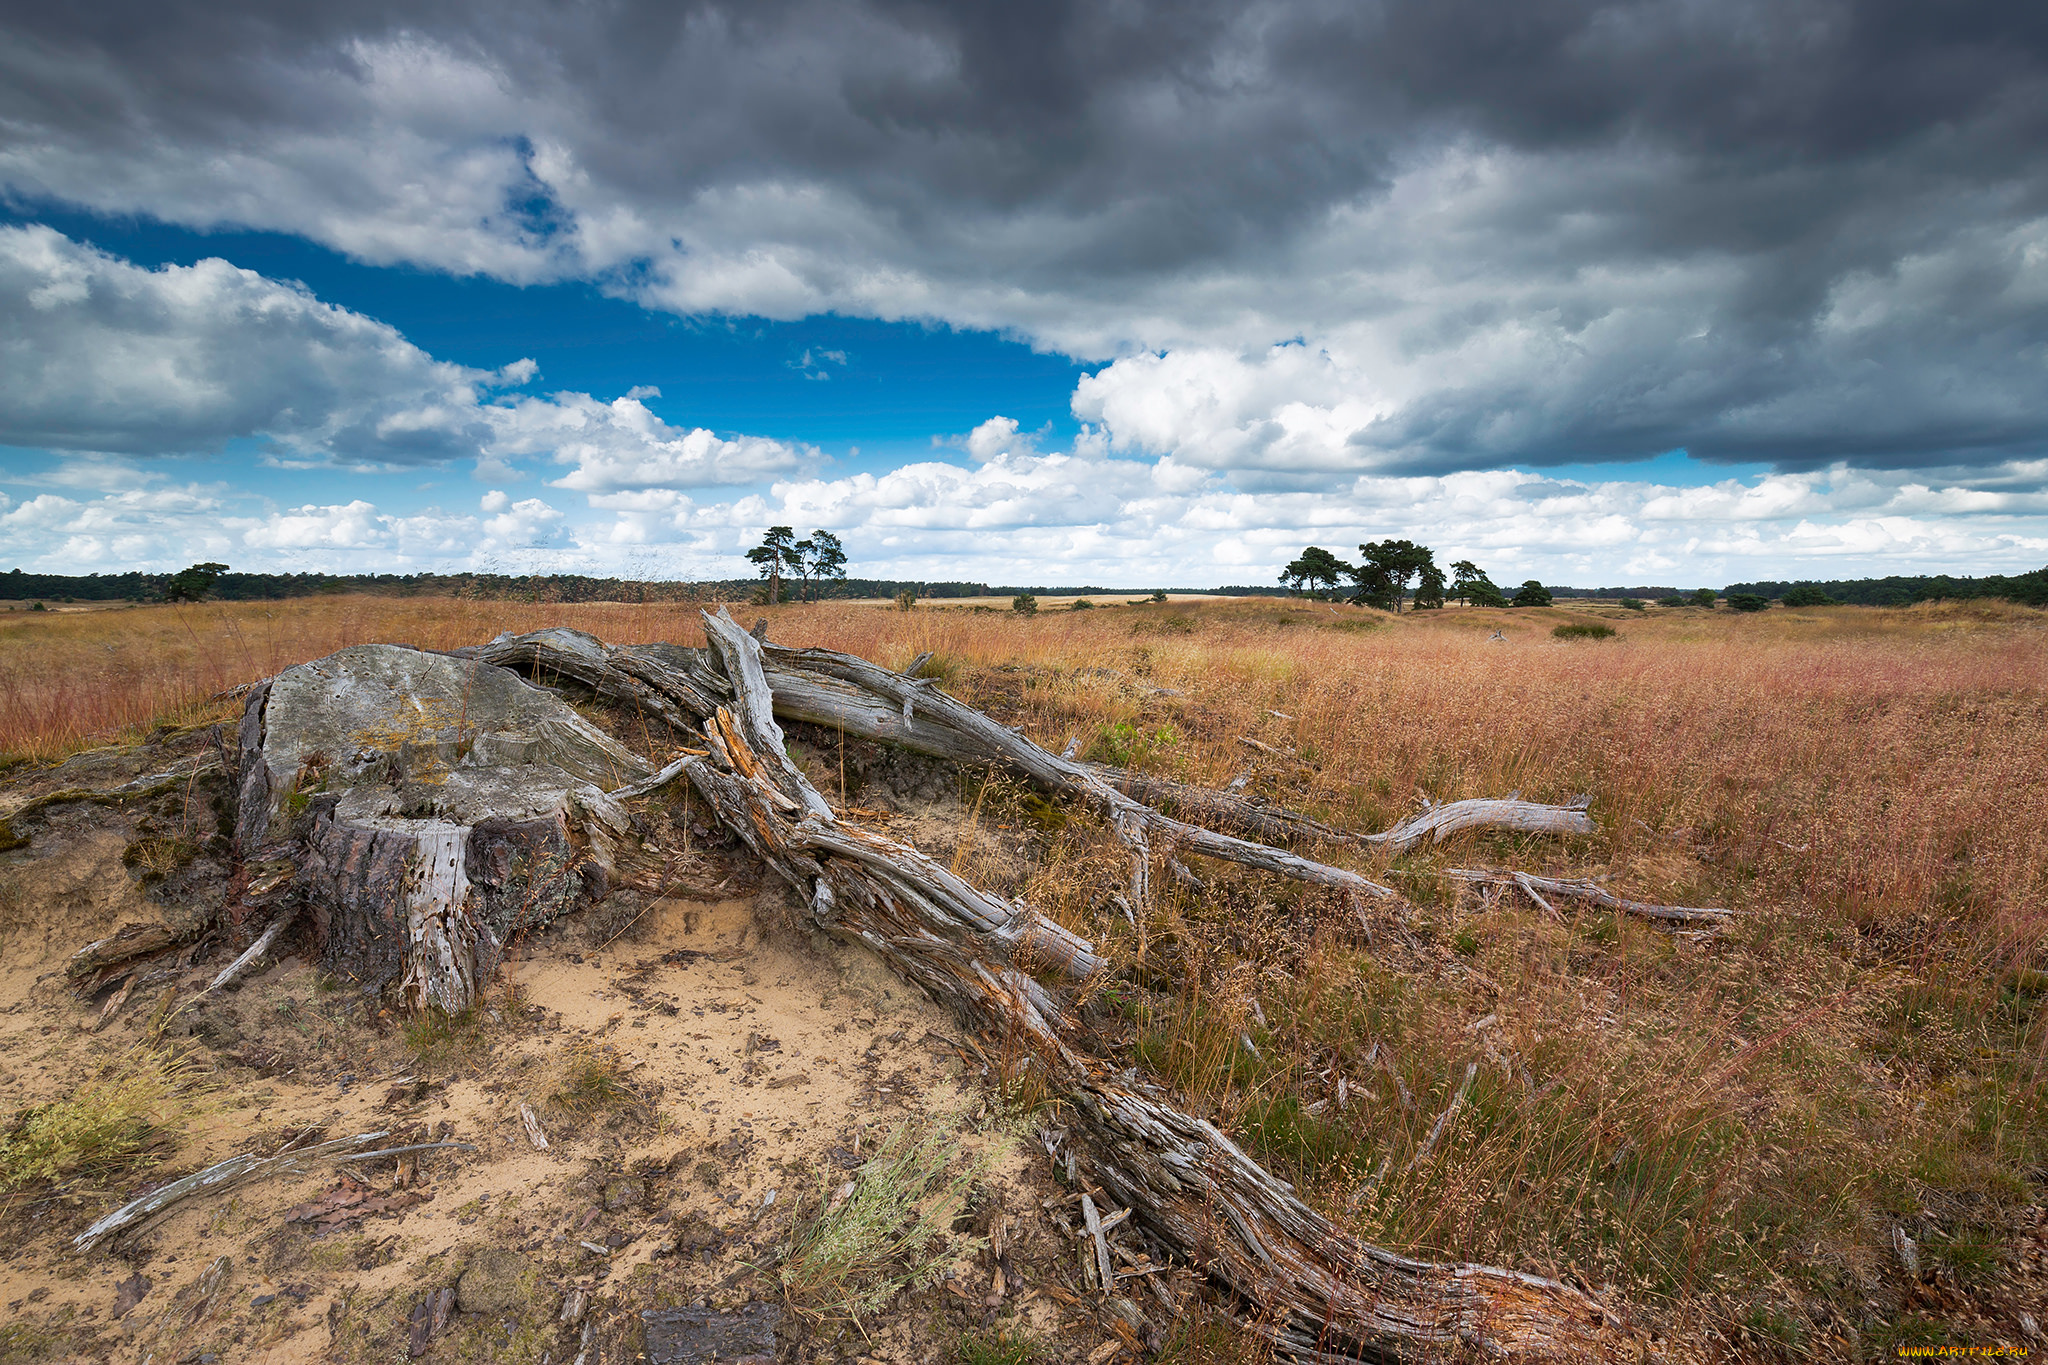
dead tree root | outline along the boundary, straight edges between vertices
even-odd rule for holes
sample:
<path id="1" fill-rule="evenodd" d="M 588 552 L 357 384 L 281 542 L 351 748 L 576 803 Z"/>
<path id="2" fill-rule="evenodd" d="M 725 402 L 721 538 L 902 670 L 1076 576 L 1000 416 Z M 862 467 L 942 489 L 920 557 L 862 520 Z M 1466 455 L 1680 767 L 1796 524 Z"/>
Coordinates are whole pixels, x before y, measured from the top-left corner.
<path id="1" fill-rule="evenodd" d="M 762 859 L 803 895 L 818 926 L 867 944 L 900 973 L 985 1032 L 1026 1041 L 1069 1106 L 1067 1129 L 1050 1144 L 1072 1157 L 1076 1174 L 1133 1213 L 1152 1233 L 1259 1308 L 1272 1341 L 1285 1355 L 1321 1361 L 1433 1356 L 1458 1345 L 1500 1359 L 1617 1361 L 1636 1357 L 1635 1342 L 1618 1318 L 1593 1298 L 1558 1282 L 1494 1267 L 1417 1261 L 1362 1243 L 1339 1230 L 1211 1124 L 1176 1108 L 1162 1088 L 1089 1055 L 1059 996 L 1032 975 L 1033 967 L 1084 979 L 1100 965 L 1085 942 L 1023 907 L 974 889 L 907 846 L 840 821 L 784 753 L 766 651 L 723 612 L 705 623 L 730 687 L 733 708 L 718 707 L 703 729 L 710 753 L 683 761 L 694 787 Z M 956 734 L 988 726 L 1009 738 L 979 737 L 978 754 L 995 750 L 1093 796 L 1106 782 L 1024 743 L 938 694 L 898 690 L 908 703 L 895 713 L 936 712 Z M 1119 792 L 1110 808 L 1156 831 L 1166 819 Z"/>
<path id="2" fill-rule="evenodd" d="M 768 647 L 723 612 L 704 615 L 708 651 L 659 644 L 616 648 L 569 629 L 503 637 L 455 657 L 572 681 L 691 738 L 689 749 L 658 773 L 636 754 L 606 756 L 603 735 L 571 735 L 573 715 L 545 721 L 571 760 L 608 761 L 616 773 L 599 788 L 572 784 L 548 827 L 586 843 L 585 860 L 617 848 L 625 800 L 684 777 L 724 824 L 799 894 L 818 928 L 861 943 L 981 1032 L 1027 1048 L 1067 1107 L 1048 1144 L 1078 1178 L 1243 1301 L 1282 1355 L 1305 1360 L 1440 1359 L 1469 1352 L 1501 1360 L 1618 1361 L 1638 1359 L 1640 1341 L 1598 1300 L 1563 1283 L 1501 1268 L 1419 1261 L 1361 1242 L 1334 1226 L 1209 1122 L 1181 1110 L 1162 1085 L 1091 1054 L 1065 992 L 1100 981 L 1106 965 L 1089 942 L 1025 904 L 989 893 L 887 834 L 843 820 L 789 758 L 778 716 L 966 764 L 994 764 L 1097 811 L 1130 854 L 1129 899 L 1139 916 L 1148 910 L 1153 862 L 1202 855 L 1345 891 L 1357 903 L 1395 893 L 1363 876 L 1208 824 L 1284 841 L 1354 841 L 1302 817 L 1110 772 L 1052 754 L 924 680 L 838 652 Z M 530 855 L 524 847 L 482 845 L 487 820 L 449 814 L 439 786 L 431 819 L 407 806 L 369 808 L 375 784 L 312 796 L 299 896 L 377 894 L 350 923 L 366 954 L 405 928 L 440 927 L 448 950 L 406 959 L 463 958 L 444 978 L 464 985 L 488 968 L 490 939 L 467 915 L 465 881 Z M 310 788 L 308 761 L 265 726 L 265 688 L 251 689 L 243 736 L 244 855 L 266 852 L 291 823 L 279 792 Z M 331 772 L 353 762 L 364 783 L 390 769 L 389 791 L 442 750 L 468 762 L 459 746 L 426 733 L 398 747 L 344 748 Z M 394 892 L 433 902 L 388 925 Z M 1447 826 L 1450 808 L 1407 829 L 1430 834 Z M 403 658 L 380 660 L 392 677 L 423 671 Z M 351 842 L 319 844 L 348 817 Z M 417 989 L 410 966 L 403 982 L 413 1002 L 437 997 Z M 360 888 L 337 870 L 376 871 Z M 1172 804 L 1186 819 L 1165 814 L 1138 793 Z"/>

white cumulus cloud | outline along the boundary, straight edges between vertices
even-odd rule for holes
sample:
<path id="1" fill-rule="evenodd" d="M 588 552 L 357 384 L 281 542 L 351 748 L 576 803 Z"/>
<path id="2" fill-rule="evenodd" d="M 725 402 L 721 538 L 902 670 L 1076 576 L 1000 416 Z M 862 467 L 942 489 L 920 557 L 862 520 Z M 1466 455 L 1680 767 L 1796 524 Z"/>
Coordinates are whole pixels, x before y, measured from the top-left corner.
<path id="1" fill-rule="evenodd" d="M 632 485 L 705 486 L 754 482 L 800 469 L 813 453 L 778 441 L 669 426 L 642 402 L 652 388 L 606 404 L 586 394 L 506 395 L 538 375 L 530 358 L 488 372 L 437 360 L 385 323 L 321 301 L 299 285 L 274 280 L 216 259 L 149 270 L 39 226 L 0 228 L 0 444 L 134 456 L 213 452 L 239 438 L 266 438 L 278 447 L 281 465 L 314 461 L 388 467 L 473 459 L 492 476 L 512 473 L 510 461 L 532 456 L 575 466 L 561 486 L 584 491 Z"/>

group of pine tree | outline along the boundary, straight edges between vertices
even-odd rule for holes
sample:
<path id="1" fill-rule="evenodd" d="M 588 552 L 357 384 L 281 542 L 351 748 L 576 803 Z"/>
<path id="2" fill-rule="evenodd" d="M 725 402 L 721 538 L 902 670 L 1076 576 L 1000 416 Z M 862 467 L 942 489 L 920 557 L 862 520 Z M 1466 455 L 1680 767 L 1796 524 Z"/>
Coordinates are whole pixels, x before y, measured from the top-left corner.
<path id="1" fill-rule="evenodd" d="M 847 555 L 839 538 L 831 532 L 819 529 L 803 540 L 797 540 L 792 526 L 769 527 L 760 546 L 746 552 L 746 557 L 766 580 L 765 601 L 775 604 L 789 599 L 783 581 L 785 573 L 797 577 L 802 584 L 801 598 L 810 599 L 812 582 L 846 578 Z"/>
<path id="2" fill-rule="evenodd" d="M 1336 596 L 1347 581 L 1351 586 L 1348 601 L 1399 613 L 1412 588 L 1414 609 L 1442 608 L 1450 598 L 1475 606 L 1502 607 L 1551 606 L 1553 594 L 1540 582 L 1531 578 L 1509 595 L 1471 560 L 1459 560 L 1450 566 L 1450 576 L 1436 563 L 1432 549 L 1401 538 L 1361 544 L 1359 564 L 1349 564 L 1319 546 L 1310 546 L 1280 572 L 1280 582 L 1298 592 L 1306 591 L 1319 598 Z"/>

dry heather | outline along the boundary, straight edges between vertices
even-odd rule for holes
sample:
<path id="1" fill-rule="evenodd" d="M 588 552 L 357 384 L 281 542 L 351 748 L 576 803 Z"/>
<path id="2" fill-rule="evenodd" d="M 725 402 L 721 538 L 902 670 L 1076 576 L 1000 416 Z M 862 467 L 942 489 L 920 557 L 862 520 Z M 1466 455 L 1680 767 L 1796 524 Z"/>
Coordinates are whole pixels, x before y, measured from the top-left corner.
<path id="1" fill-rule="evenodd" d="M 768 609 L 778 643 L 831 645 L 899 667 L 926 649 L 947 686 L 1056 750 L 1077 734 L 1089 756 L 1218 786 L 1246 773 L 1254 791 L 1350 829 L 1384 828 L 1426 798 L 1589 796 L 1602 832 L 1572 842 L 1469 836 L 1397 857 L 1336 848 L 1323 855 L 1400 886 L 1413 905 L 1362 925 L 1347 905 L 1292 885 L 1204 864 L 1135 927 L 1106 906 L 1121 862 L 1090 823 L 1002 782 L 974 795 L 956 861 L 1096 937 L 1119 967 L 1099 1001 L 1099 1028 L 1239 1131 L 1319 1204 L 1372 1239 L 1419 1253 L 1502 1262 L 1602 1285 L 1677 1344 L 1806 1358 L 1887 1354 L 1900 1344 L 2023 1341 L 2019 1313 L 2044 1297 L 2042 1187 L 2048 1180 L 2048 785 L 2048 614 L 1993 604 L 1763 613 L 1457 610 L 1393 619 L 1348 608 L 1266 600 L 1038 614 L 834 604 Z M 212 693 L 358 640 L 447 646 L 547 624 L 575 625 L 617 642 L 700 637 L 690 608 L 354 598 L 28 618 L 0 626 L 0 749 L 38 758 L 161 723 L 228 715 Z M 1625 896 L 1739 910 L 1733 929 L 1707 937 L 1455 887 L 1439 874 L 1454 865 L 1600 876 Z M 1615 639 L 1553 639 L 1555 625 L 1601 621 Z M 1465 1105 L 1426 1142 L 1474 1063 Z"/>

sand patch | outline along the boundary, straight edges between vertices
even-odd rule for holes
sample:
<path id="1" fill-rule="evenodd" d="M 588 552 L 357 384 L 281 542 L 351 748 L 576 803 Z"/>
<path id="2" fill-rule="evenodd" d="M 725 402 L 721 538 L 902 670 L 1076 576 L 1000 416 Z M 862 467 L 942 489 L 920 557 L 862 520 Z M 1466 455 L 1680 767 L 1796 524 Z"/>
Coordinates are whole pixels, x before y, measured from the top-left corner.
<path id="1" fill-rule="evenodd" d="M 479 1247 L 512 1248 L 533 1270 L 508 1330 L 457 1311 L 447 1339 L 495 1331 L 494 1353 L 525 1333 L 558 1355 L 577 1331 L 553 1322 L 564 1292 L 580 1285 L 599 1301 L 659 1274 L 665 1294 L 730 1299 L 764 1291 L 759 1280 L 735 1288 L 734 1271 L 770 1258 L 795 1204 L 846 1173 L 896 1124 L 933 1114 L 970 1115 L 981 1103 L 964 1091 L 950 1020 L 861 950 L 795 929 L 774 892 L 750 901 L 657 900 L 612 941 L 593 945 L 572 918 L 515 946 L 489 1005 L 473 1020 L 440 1036 L 405 1028 L 370 999 L 327 982 L 296 957 L 176 1018 L 167 1036 L 197 1074 L 204 1110 L 163 1165 L 104 1192 L 12 1211 L 16 1234 L 0 1257 L 0 1307 L 69 1358 L 183 1358 L 201 1350 L 272 1365 L 315 1360 L 387 1358 L 418 1298 L 455 1279 Z M 141 905 L 118 860 L 123 841 L 111 835 L 39 862 L 39 903 L 54 909 L 10 960 L 11 993 L 0 1022 L 0 1108 L 10 1113 L 70 1093 L 106 1061 L 143 1044 L 143 1011 L 131 1005 L 100 1035 L 85 1033 L 99 1007 L 49 987 L 30 995 L 20 987 Z M 90 1218 L 159 1181 L 247 1150 L 274 1151 L 307 1129 L 331 1137 L 383 1129 L 397 1142 L 460 1141 L 476 1147 L 354 1169 L 331 1165 L 183 1203 L 131 1241 L 81 1258 L 68 1241 Z M 598 1103 L 579 1102 L 574 1082 L 594 1057 L 605 1079 Z M 210 1305 L 191 1291 L 221 1256 L 231 1263 Z M 1013 1153 L 991 1182 L 1021 1181 L 1026 1167 Z M 532 1110 L 549 1146 L 531 1145 L 521 1107 Z M 219 963 L 201 963 L 178 985 L 192 992 Z M 997 1134 L 965 1131 L 966 1146 L 1011 1145 Z"/>

